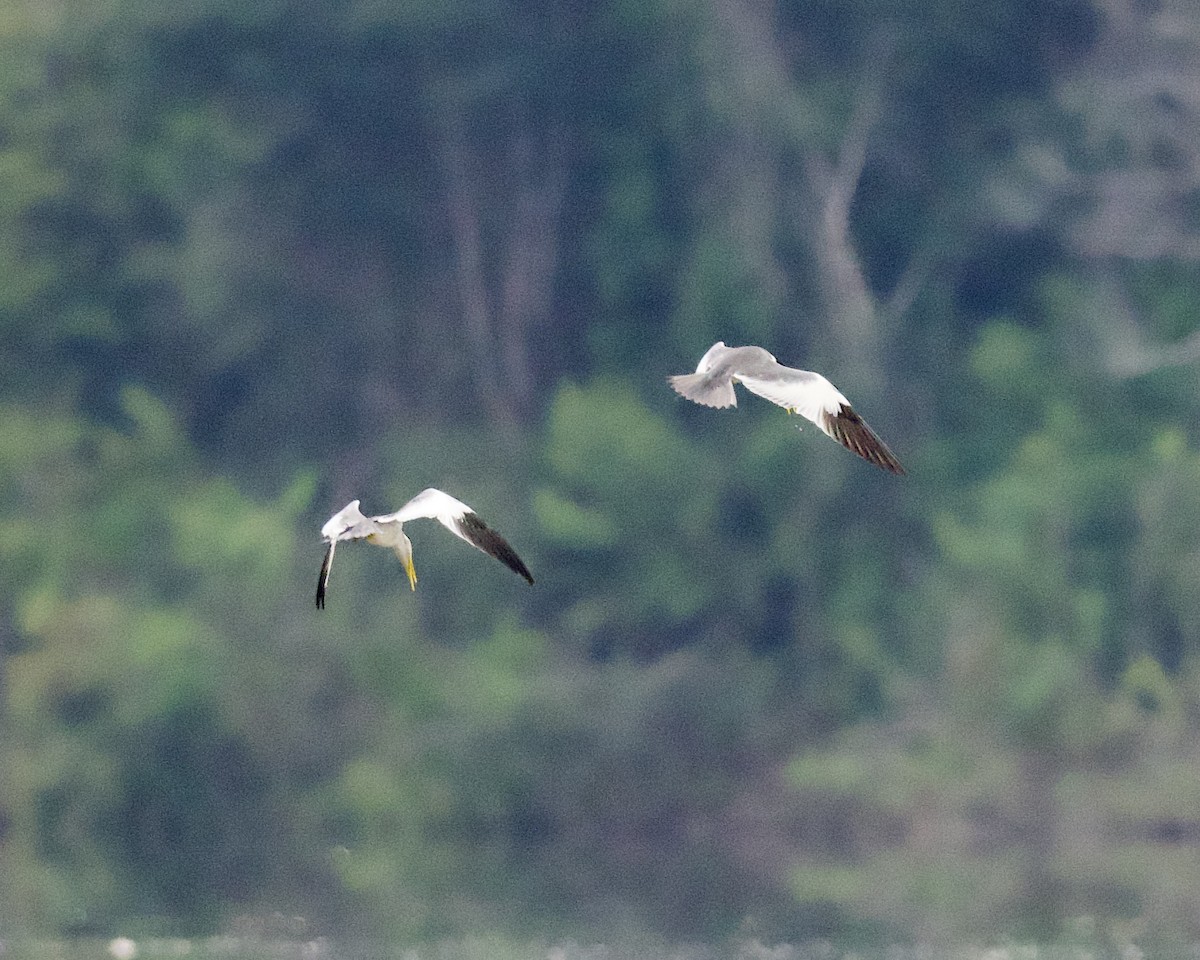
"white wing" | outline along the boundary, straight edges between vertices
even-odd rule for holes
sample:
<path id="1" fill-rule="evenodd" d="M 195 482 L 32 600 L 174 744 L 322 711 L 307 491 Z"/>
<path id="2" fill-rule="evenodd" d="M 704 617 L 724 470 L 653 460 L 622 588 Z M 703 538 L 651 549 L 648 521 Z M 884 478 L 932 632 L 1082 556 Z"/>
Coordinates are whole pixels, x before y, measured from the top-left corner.
<path id="1" fill-rule="evenodd" d="M 824 429 L 821 419 L 826 414 L 835 415 L 842 406 L 849 406 L 848 400 L 826 378 L 814 372 L 799 370 L 776 364 L 773 371 L 762 373 L 758 371 L 743 373 L 735 372 L 734 377 L 752 392 L 778 405 L 795 411 Z"/>
<path id="2" fill-rule="evenodd" d="M 445 493 L 434 488 L 427 488 L 412 498 L 393 514 L 379 516 L 372 518 L 381 523 L 395 521 L 403 523 L 410 520 L 423 518 L 436 519 L 444 525 L 453 530 L 451 523 L 453 519 L 474 511 L 468 505 Z"/>
<path id="3" fill-rule="evenodd" d="M 423 518 L 435 519 L 458 537 L 500 561 L 532 584 L 534 580 L 527 567 L 506 540 L 485 524 L 470 506 L 435 488 L 426 488 L 393 514 L 370 518 L 377 523 L 400 522 Z"/>
<path id="4" fill-rule="evenodd" d="M 774 370 L 750 376 L 736 375 L 737 379 L 749 390 L 781 406 L 795 411 L 814 423 L 825 433 L 862 458 L 890 472 L 903 475 L 904 468 L 887 446 L 851 407 L 848 401 L 832 383 L 818 373 L 776 365 Z"/>
<path id="5" fill-rule="evenodd" d="M 324 539 L 331 542 L 365 537 L 374 530 L 371 520 L 363 515 L 359 508 L 360 501 L 356 499 L 352 501 L 345 507 L 326 522 L 321 529 L 321 534 Z"/>
<path id="6" fill-rule="evenodd" d="M 321 566 L 316 593 L 316 604 L 319 609 L 324 608 L 328 583 L 337 541 L 359 539 L 369 535 L 377 529 L 375 523 L 360 512 L 359 505 L 360 501 L 356 499 L 352 501 L 323 525 L 321 533 L 328 546 Z"/>

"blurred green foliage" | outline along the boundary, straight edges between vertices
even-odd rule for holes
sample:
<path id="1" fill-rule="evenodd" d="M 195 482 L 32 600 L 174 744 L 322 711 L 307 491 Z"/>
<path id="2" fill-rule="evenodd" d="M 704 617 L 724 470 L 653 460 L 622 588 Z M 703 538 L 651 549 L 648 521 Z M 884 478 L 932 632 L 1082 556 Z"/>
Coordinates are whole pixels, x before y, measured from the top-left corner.
<path id="1" fill-rule="evenodd" d="M 1200 530 L 1194 187 L 1194 41 L 1164 39 L 1147 4 L 1113 18 L 1088 0 L 1040 2 L 485 2 L 26 3 L 0 10 L 0 886 L 0 940 L 16 933 L 205 932 L 276 914 L 307 917 L 307 928 L 410 940 L 491 931 L 503 936 L 824 937 L 926 941 L 1069 932 L 1071 917 L 1093 916 L 1116 942 L 1136 928 L 1196 937 Z M 665 385 L 715 341 L 763 343 L 785 362 L 826 371 L 910 468 L 903 481 L 872 470 L 804 423 L 752 398 L 725 412 L 685 404 Z M 412 524 L 420 586 L 413 594 L 391 555 L 351 546 L 339 551 L 326 611 L 313 610 L 321 521 L 352 497 L 384 513 L 429 484 L 461 496 L 508 537 L 536 575 L 533 589 L 428 523 Z M 1078 83 L 1120 82 L 1141 63 L 1175 63 L 1149 101 L 1077 97 Z M 1174 16 L 1200 34 L 1196 11 L 1168 1 Z"/>

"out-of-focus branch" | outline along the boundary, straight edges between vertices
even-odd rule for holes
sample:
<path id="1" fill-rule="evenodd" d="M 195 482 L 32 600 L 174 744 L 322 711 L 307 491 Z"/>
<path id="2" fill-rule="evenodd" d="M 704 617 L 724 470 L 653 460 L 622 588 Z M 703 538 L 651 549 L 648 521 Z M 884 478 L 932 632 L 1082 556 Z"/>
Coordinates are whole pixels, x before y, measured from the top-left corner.
<path id="1" fill-rule="evenodd" d="M 864 170 L 870 139 L 882 112 L 883 90 L 895 41 L 890 32 L 879 34 L 870 45 L 870 50 L 865 58 L 866 65 L 854 102 L 850 119 L 839 146 L 836 164 L 818 173 L 823 181 L 825 219 L 846 225 L 844 232 L 848 236 L 850 208 Z"/>
<path id="2" fill-rule="evenodd" d="M 880 309 L 880 317 L 885 326 L 892 326 L 899 322 L 910 309 L 923 288 L 934 268 L 935 259 L 928 251 L 919 249 L 911 255 L 895 285 Z"/>
<path id="3" fill-rule="evenodd" d="M 851 233 L 850 210 L 862 176 L 871 137 L 882 111 L 883 91 L 894 41 L 888 33 L 875 43 L 854 101 L 852 112 L 835 159 L 831 161 L 817 147 L 809 146 L 802 150 L 803 167 L 811 193 L 817 204 L 816 228 L 811 244 L 823 298 L 830 313 L 830 328 L 839 343 L 844 362 L 851 370 L 850 377 L 866 387 L 880 380 L 879 367 L 883 344 L 876 309 Z"/>
<path id="4" fill-rule="evenodd" d="M 727 48 L 721 61 L 729 72 L 723 87 L 735 101 L 729 117 L 738 137 L 739 181 L 746 182 L 745 165 L 755 163 L 759 153 L 767 156 L 759 166 L 792 172 L 798 159 L 801 178 L 778 187 L 779 199 L 798 192 L 800 215 L 789 222 L 788 229 L 799 230 L 809 249 L 832 343 L 845 381 L 861 393 L 882 382 L 881 363 L 886 339 L 879 308 L 869 287 L 851 230 L 851 211 L 886 101 L 886 87 L 898 38 L 892 26 L 881 26 L 863 53 L 863 67 L 842 136 L 833 148 L 821 140 L 828 124 L 817 105 L 801 94 L 780 29 L 775 0 L 711 0 L 717 40 Z M 887 318 L 895 317 L 911 306 L 930 270 L 929 260 L 921 258 L 906 268 L 885 309 Z M 763 231 L 762 204 L 740 202 L 758 216 L 758 233 L 770 236 L 774 225 Z M 761 249 L 754 247 L 757 261 L 768 262 Z M 770 270 L 760 270 L 758 280 L 770 279 Z"/>
<path id="5" fill-rule="evenodd" d="M 1179 342 L 1167 345 L 1152 343 L 1139 322 L 1138 311 L 1125 292 L 1109 273 L 1100 278 L 1100 288 L 1096 297 L 1093 326 L 1097 330 L 1105 367 L 1113 376 L 1124 379 L 1140 376 L 1165 368 L 1200 363 L 1200 331 L 1194 332 Z"/>
<path id="6" fill-rule="evenodd" d="M 446 122 L 441 151 L 445 174 L 449 224 L 456 255 L 455 266 L 458 292 L 462 307 L 463 328 L 472 358 L 476 392 L 493 420 L 508 421 L 510 410 L 499 389 L 492 338 L 493 321 L 484 275 L 479 206 L 466 165 L 466 140 L 460 120 L 452 119 Z"/>
<path id="7" fill-rule="evenodd" d="M 1163 258 L 1200 262 L 1200 236 L 1195 217 L 1195 197 L 1200 187 L 1200 35 L 1192 3 L 1182 0 L 1147 5 L 1133 0 L 1105 0 L 1102 30 L 1085 64 L 1059 81 L 1055 94 L 1065 114 L 1071 118 L 1069 134 L 1027 148 L 994 193 L 1004 201 L 999 213 L 1027 223 L 1037 218 L 1062 235 L 1078 254 L 1095 262 L 1118 257 L 1142 262 Z M 1121 144 L 1122 162 L 1112 163 L 1113 144 Z"/>
<path id="8" fill-rule="evenodd" d="M 455 279 L 462 311 L 463 330 L 472 361 L 474 388 L 491 419 L 511 424 L 532 404 L 534 373 L 531 353 L 536 341 L 536 328 L 549 322 L 558 256 L 558 229 L 567 182 L 565 133 L 552 123 L 544 143 L 528 123 L 515 124 L 507 152 L 495 154 L 503 167 L 486 176 L 472 168 L 473 147 L 459 119 L 444 123 L 441 154 L 445 177 L 449 228 L 455 252 Z"/>
<path id="9" fill-rule="evenodd" d="M 533 398 L 534 368 L 530 355 L 533 345 L 535 328 L 548 322 L 552 306 L 555 271 L 558 259 L 558 230 L 566 187 L 565 129 L 559 124 L 552 124 L 542 151 L 536 149 L 533 135 L 526 125 L 515 134 L 511 153 L 513 170 L 517 179 L 501 287 L 501 327 L 497 330 L 503 382 L 521 411 L 528 410 Z"/>

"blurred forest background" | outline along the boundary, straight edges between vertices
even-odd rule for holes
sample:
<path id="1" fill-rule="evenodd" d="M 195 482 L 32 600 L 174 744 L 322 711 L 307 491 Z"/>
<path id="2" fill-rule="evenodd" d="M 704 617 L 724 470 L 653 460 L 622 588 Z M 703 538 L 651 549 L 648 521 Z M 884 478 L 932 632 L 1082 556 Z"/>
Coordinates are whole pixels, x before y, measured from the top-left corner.
<path id="1" fill-rule="evenodd" d="M 669 937 L 889 938 L 912 941 L 1060 934 L 1086 916 L 1106 938 L 1200 937 L 1200 130 L 1200 5 L 1182 0 L 2 0 L 0 26 L 0 932 L 207 931 L 278 912 L 326 932 L 363 931 L 399 940 L 485 930 L 585 937 L 620 928 Z M 879 472 L 758 397 L 722 412 L 685 403 L 665 385 L 716 341 L 763 344 L 787 364 L 825 371 L 908 466 L 906 479 Z M 340 551 L 326 611 L 313 609 L 322 522 L 351 498 L 384 513 L 431 483 L 465 499 L 509 539 L 539 579 L 532 588 L 428 522 L 412 525 L 420 583 L 414 594 L 391 555 L 357 546 Z"/>

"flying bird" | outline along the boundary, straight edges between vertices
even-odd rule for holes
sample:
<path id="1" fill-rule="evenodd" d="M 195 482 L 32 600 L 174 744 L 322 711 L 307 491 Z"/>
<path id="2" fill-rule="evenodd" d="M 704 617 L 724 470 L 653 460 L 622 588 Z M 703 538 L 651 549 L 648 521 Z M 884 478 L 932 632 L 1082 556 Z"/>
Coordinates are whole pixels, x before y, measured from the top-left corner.
<path id="1" fill-rule="evenodd" d="M 341 541 L 364 539 L 377 546 L 391 548 L 403 564 L 413 590 L 417 581 L 412 556 L 412 544 L 402 528 L 406 521 L 422 518 L 435 519 L 457 536 L 500 561 L 531 584 L 535 581 L 526 566 L 506 540 L 486 525 L 470 506 L 439 490 L 428 487 L 410 500 L 395 513 L 371 517 L 364 516 L 359 509 L 359 500 L 354 500 L 327 521 L 322 527 L 321 534 L 328 546 L 321 567 L 316 594 L 316 606 L 320 609 L 325 607 L 325 597 L 336 544 Z"/>
<path id="2" fill-rule="evenodd" d="M 906 471 L 891 451 L 851 407 L 848 401 L 832 383 L 819 373 L 782 366 L 770 352 L 758 346 L 727 347 L 724 342 L 716 342 L 701 358 L 695 373 L 668 377 L 671 387 L 687 399 L 702 405 L 718 408 L 737 406 L 733 383 L 740 383 L 752 392 L 813 422 L 825 433 L 862 458 L 892 473 L 903 475 Z"/>

